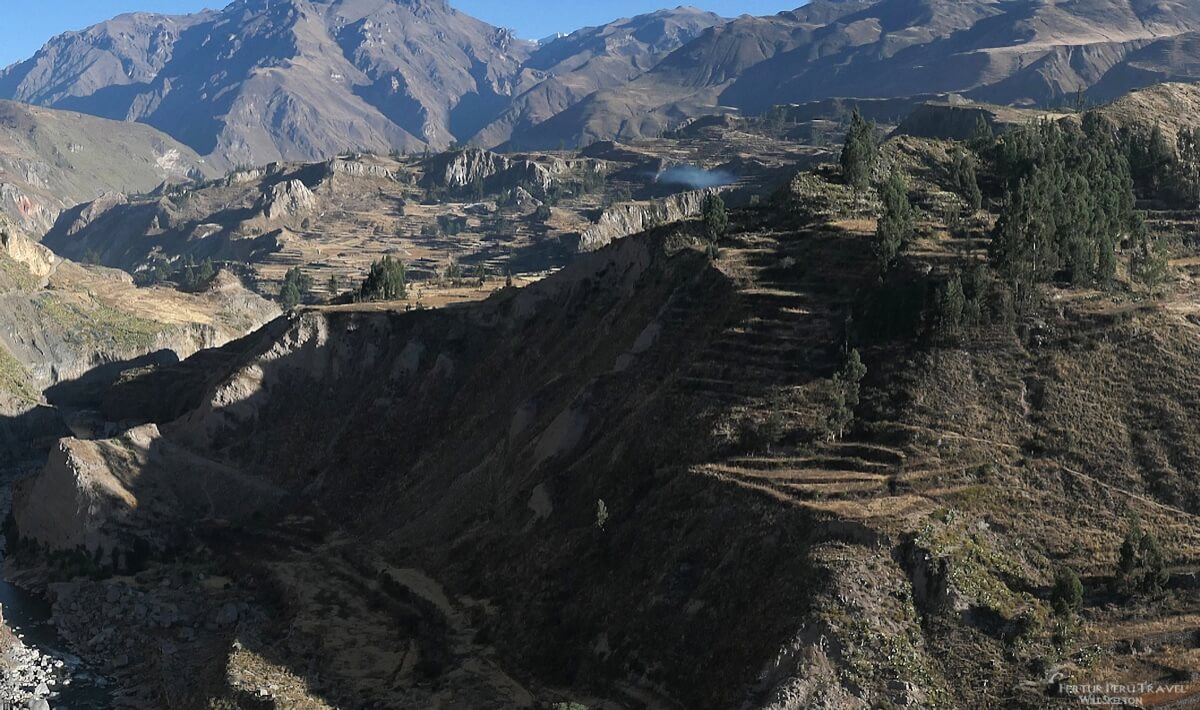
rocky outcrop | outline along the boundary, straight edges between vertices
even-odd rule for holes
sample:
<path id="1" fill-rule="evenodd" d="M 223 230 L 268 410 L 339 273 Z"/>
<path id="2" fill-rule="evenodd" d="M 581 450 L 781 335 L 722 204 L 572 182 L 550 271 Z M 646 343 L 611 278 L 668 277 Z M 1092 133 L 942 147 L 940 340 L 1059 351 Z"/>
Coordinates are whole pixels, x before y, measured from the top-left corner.
<path id="1" fill-rule="evenodd" d="M 157 424 L 145 424 L 110 439 L 91 441 L 62 438 L 39 473 L 16 484 L 11 513 L 23 540 L 32 540 L 48 549 L 68 552 L 80 550 L 109 562 L 118 570 L 134 566 L 127 557 L 139 550 L 161 549 L 176 527 L 217 511 L 225 519 L 240 521 L 276 503 L 283 493 L 265 481 L 247 478 L 220 464 L 197 456 L 164 439 Z"/>
<path id="2" fill-rule="evenodd" d="M 514 207 L 521 210 L 534 209 L 542 205 L 542 201 L 538 200 L 523 187 L 518 187 L 513 190 L 509 196 L 503 203 L 504 206 L 510 207 Z"/>
<path id="3" fill-rule="evenodd" d="M 52 227 L 62 205 L 35 192 L 24 190 L 18 186 L 7 182 L 0 182 L 0 211 L 17 220 L 23 228 L 39 234 Z"/>
<path id="4" fill-rule="evenodd" d="M 159 436 L 157 428 L 153 426 L 131 432 L 121 442 L 95 442 L 65 439 L 60 442 L 39 475 L 21 482 L 15 487 L 12 513 L 23 537 L 56 550 L 74 550 L 80 548 L 91 552 L 99 548 L 113 549 L 115 532 L 138 505 L 137 499 L 129 490 L 120 476 L 135 475 L 145 458 L 134 453 L 134 446 L 146 453 L 152 441 Z M 114 461 L 122 461 L 125 465 L 122 470 L 115 470 Z"/>
<path id="5" fill-rule="evenodd" d="M 358 177 L 368 176 L 389 179 L 394 179 L 395 175 L 392 171 L 381 165 L 373 164 L 357 160 L 335 159 L 327 162 L 329 174 L 336 174 L 340 173 Z"/>
<path id="6" fill-rule="evenodd" d="M 426 183 L 452 190 L 460 190 L 477 183 L 482 184 L 500 173 L 509 169 L 511 162 L 503 156 L 489 151 L 475 149 L 465 150 L 441 154 L 432 159 L 426 178 Z"/>
<path id="7" fill-rule="evenodd" d="M 107 212 L 115 207 L 129 204 L 128 198 L 122 193 L 110 193 L 77 208 L 77 212 L 66 231 L 67 236 L 72 236 L 78 233 Z"/>
<path id="8" fill-rule="evenodd" d="M 317 200 L 314 194 L 300 180 L 294 179 L 272 185 L 267 191 L 262 200 L 262 210 L 266 220 L 275 220 L 308 214 L 316 210 L 317 206 Z"/>
<path id="9" fill-rule="evenodd" d="M 9 229 L 4 224 L 0 222 L 0 248 L 8 258 L 25 267 L 34 278 L 44 279 L 53 273 L 58 258 L 48 249 L 28 239 L 19 233 Z"/>
<path id="10" fill-rule="evenodd" d="M 543 193 L 551 187 L 555 181 L 573 170 L 573 166 L 560 158 L 532 159 L 528 158 L 514 159 L 489 151 L 473 148 L 441 154 L 432 158 L 426 171 L 425 186 L 438 187 L 457 192 L 479 185 L 490 191 L 514 188 L 523 185 L 527 185 Z M 601 171 L 601 166 L 589 162 L 588 168 Z"/>
<path id="11" fill-rule="evenodd" d="M 618 204 L 606 209 L 595 224 L 580 235 L 578 251 L 595 251 L 619 239 L 648 230 L 656 226 L 691 218 L 701 214 L 706 200 L 718 190 L 708 189 L 681 193 L 650 202 L 641 202 Z"/>

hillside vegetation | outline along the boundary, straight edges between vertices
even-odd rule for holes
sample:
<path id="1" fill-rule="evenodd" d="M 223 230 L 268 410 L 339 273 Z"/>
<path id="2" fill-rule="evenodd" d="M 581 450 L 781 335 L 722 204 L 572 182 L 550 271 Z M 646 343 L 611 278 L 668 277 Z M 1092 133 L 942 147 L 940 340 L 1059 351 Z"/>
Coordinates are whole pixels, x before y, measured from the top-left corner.
<path id="1" fill-rule="evenodd" d="M 181 363 L 132 373 L 107 392 L 110 411 L 145 412 L 108 440 L 67 440 L 43 471 L 17 487 L 10 541 L 29 580 L 51 581 L 60 631 L 99 663 L 122 653 L 131 663 L 110 670 L 143 703 L 181 707 L 262 698 L 278 707 L 492 705 L 511 707 L 994 707 L 1043 708 L 1070 695 L 1066 682 L 1161 681 L 1175 701 L 1192 691 L 1200 602 L 1192 577 L 1200 539 L 1198 325 L 1191 209 L 1150 211 L 1158 184 L 1189 173 L 1187 152 L 1175 150 L 1143 173 L 1140 138 L 1098 114 L 993 133 L 986 123 L 966 142 L 900 136 L 878 146 L 861 116 L 846 165 L 801 172 L 769 200 L 727 211 L 708 199 L 700 219 L 677 221 L 607 245 L 535 284 L 455 308 L 405 313 L 381 303 L 304 308 L 242 340 Z M 93 622 L 110 607 L 193 630 L 171 642 L 176 653 L 148 652 L 160 626 L 133 622 L 97 639 Z M 53 501 L 84 490 L 95 505 L 67 515 Z M 154 405 L 167 386 L 184 411 Z"/>

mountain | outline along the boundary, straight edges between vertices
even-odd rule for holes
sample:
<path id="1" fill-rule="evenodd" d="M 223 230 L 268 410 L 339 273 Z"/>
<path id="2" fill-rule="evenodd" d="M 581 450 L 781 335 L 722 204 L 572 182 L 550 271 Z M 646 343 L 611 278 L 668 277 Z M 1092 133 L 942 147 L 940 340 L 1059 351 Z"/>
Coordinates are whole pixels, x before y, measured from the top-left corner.
<path id="1" fill-rule="evenodd" d="M 39 104 L 66 107 L 113 118 L 140 121 L 162 128 L 223 165 L 326 156 L 353 146 L 414 149 L 427 141 L 441 146 L 453 139 L 452 129 L 464 117 L 513 93 L 512 83 L 533 45 L 515 40 L 510 33 L 456 12 L 441 0 L 241 0 L 220 11 L 177 17 L 149 14 L 125 15 L 80 32 L 58 36 L 28 61 L 9 68 L 0 79 L 0 95 Z"/>
<path id="2" fill-rule="evenodd" d="M 317 160 L 351 148 L 415 150 L 427 144 L 441 148 L 457 140 L 503 141 L 515 129 L 543 120 L 595 90 L 625 83 L 720 18 L 689 9 L 659 13 L 577 33 L 541 47 L 454 10 L 443 0 L 240 0 L 219 11 L 176 17 L 144 13 L 132 14 L 55 38 L 30 59 L 0 72 L 0 97 L 146 123 L 166 131 L 223 167 L 286 160 Z"/>
<path id="3" fill-rule="evenodd" d="M 1145 84 L 1200 77 L 1195 50 L 1200 44 L 1200 8 L 1193 3 L 1135 0 L 818 0 L 796 10 L 768 17 L 745 16 L 729 21 L 686 6 L 617 21 L 534 44 L 455 10 L 443 0 L 240 0 L 221 10 L 176 17 L 139 12 L 53 39 L 31 59 L 0 71 L 0 97 L 150 124 L 182 141 L 220 167 L 278 161 L 321 160 L 345 149 L 410 150 L 461 143 L 531 149 L 585 144 L 593 140 L 656 135 L 690 118 L 723 110 L 757 114 L 774 105 L 836 97 L 883 98 L 958 92 L 989 103 L 1050 105 L 1067 101 L 1081 90 L 1105 100 Z"/>
<path id="4" fill-rule="evenodd" d="M 1200 29 L 1200 8 L 1193 3 L 1134 0 L 1081 0 L 1069 3 L 1035 0 L 818 0 L 801 9 L 767 18 L 743 17 L 709 30 L 624 87 L 598 92 L 547 121 L 513 137 L 525 147 L 583 143 L 599 138 L 629 138 L 655 134 L 686 117 L 711 112 L 717 107 L 757 114 L 773 105 L 834 97 L 893 97 L 954 92 L 993 103 L 1051 105 L 1068 101 L 1078 92 L 1092 89 L 1100 99 L 1155 82 L 1200 77 L 1200 67 L 1194 60 L 1195 32 Z"/>
<path id="5" fill-rule="evenodd" d="M 14 488 L 7 566 L 50 594 L 57 633 L 136 707 L 621 708 L 1044 708 L 1058 690 L 1131 677 L 1175 696 L 1192 693 L 1200 594 L 1193 577 L 1200 548 L 1200 387 L 1195 244 L 1170 236 L 1182 272 L 1157 299 L 1119 273 L 1111 293 L 1047 282 L 1045 295 L 1018 312 L 996 271 L 972 279 L 976 319 L 953 335 L 931 299 L 950 275 L 983 265 L 992 214 L 965 221 L 958 210 L 922 209 L 923 228 L 884 282 L 873 246 L 878 203 L 822 170 L 799 174 L 768 203 L 730 211 L 729 231 L 716 249 L 699 220 L 668 224 L 583 256 L 538 283 L 455 308 L 403 311 L 390 304 L 362 303 L 302 309 L 216 351 L 127 373 L 103 396 L 104 435 L 59 438 Z M 958 201 L 948 167 L 961 145 L 902 136 L 881 147 L 886 164 L 903 167 L 920 206 Z M 1158 235 L 1174 235 L 1181 216 L 1162 211 L 1146 223 Z M 1068 570 L 1081 581 L 1076 601 L 1055 590 Z M 1141 535 L 1131 574 L 1122 549 L 1131 529 Z M 1163 587 L 1162 593 L 1121 591 L 1139 577 Z M 846 379 L 850 343 L 867 373 Z M 1001 204 L 995 180 L 987 180 L 985 210 Z M 838 437 L 846 402 L 853 381 L 854 416 Z M 955 239 L 943 214 L 969 233 Z"/>
<path id="6" fill-rule="evenodd" d="M 78 203 L 95 199 L 105 192 L 147 192 L 164 182 L 179 182 L 209 174 L 212 169 L 194 151 L 149 126 L 107 120 L 72 112 L 48 109 L 0 100 L 0 212 L 32 234 L 41 235 L 52 225 L 61 211 Z"/>
<path id="7" fill-rule="evenodd" d="M 615 21 L 602 26 L 583 29 L 540 46 L 525 64 L 526 70 L 543 79 L 525 92 L 513 97 L 511 105 L 472 138 L 473 142 L 489 146 L 500 145 L 516 133 L 528 130 L 600 90 L 623 86 L 652 68 L 666 55 L 691 41 L 706 29 L 724 22 L 718 15 L 686 7 L 681 7 Z"/>

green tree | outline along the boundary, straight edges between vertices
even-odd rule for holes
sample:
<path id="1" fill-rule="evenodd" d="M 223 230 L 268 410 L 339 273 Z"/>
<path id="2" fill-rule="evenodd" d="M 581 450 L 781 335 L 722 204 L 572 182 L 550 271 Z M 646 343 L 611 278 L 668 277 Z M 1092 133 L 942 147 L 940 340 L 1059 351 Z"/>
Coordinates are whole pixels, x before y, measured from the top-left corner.
<path id="1" fill-rule="evenodd" d="M 1117 577 L 1119 587 L 1125 594 L 1145 593 L 1150 594 L 1160 592 L 1170 580 L 1165 558 L 1156 536 L 1142 528 L 1140 518 L 1136 515 L 1131 520 L 1130 527 L 1119 550 Z"/>
<path id="2" fill-rule="evenodd" d="M 281 289 L 279 298 L 281 305 L 286 312 L 295 309 L 300 303 L 301 299 L 301 295 L 295 283 L 291 282 L 285 282 Z"/>
<path id="3" fill-rule="evenodd" d="M 1175 192 L 1182 203 L 1193 209 L 1200 208 L 1200 128 L 1190 129 L 1185 127 L 1180 129 L 1177 138 L 1178 157 L 1177 164 L 1178 176 L 1176 180 Z"/>
<path id="4" fill-rule="evenodd" d="M 841 370 L 832 377 L 830 389 L 831 407 L 827 422 L 827 429 L 831 438 L 837 439 L 842 437 L 854 418 L 854 412 L 860 402 L 861 382 L 868 371 L 857 349 L 852 349 L 849 354 Z"/>
<path id="5" fill-rule="evenodd" d="M 207 287 L 216 275 L 216 270 L 211 259 L 207 258 L 198 265 L 189 257 L 186 261 L 180 279 L 180 286 L 187 291 L 198 291 Z"/>
<path id="6" fill-rule="evenodd" d="M 851 116 L 849 128 L 840 157 L 840 163 L 843 176 L 846 182 L 861 191 L 868 187 L 877 158 L 878 150 L 875 142 L 874 125 L 864 119 L 856 106 Z"/>
<path id="7" fill-rule="evenodd" d="M 978 211 L 982 205 L 982 194 L 978 184 L 974 160 L 964 151 L 959 150 L 951 166 L 951 182 L 956 192 L 964 201 L 973 213 Z"/>
<path id="8" fill-rule="evenodd" d="M 984 150 L 992 145 L 995 139 L 995 135 L 991 125 L 982 112 L 977 115 L 975 126 L 969 143 L 974 150 Z"/>
<path id="9" fill-rule="evenodd" d="M 1152 238 L 1143 224 L 1135 236 L 1135 245 L 1131 257 L 1130 271 L 1133 279 L 1147 288 L 1152 296 L 1156 294 L 1159 288 L 1166 280 L 1170 272 L 1169 256 L 1166 249 L 1161 240 Z"/>
<path id="10" fill-rule="evenodd" d="M 373 263 L 359 290 L 358 298 L 362 301 L 384 301 L 399 300 L 407 298 L 406 265 L 401 261 L 385 255 L 382 259 Z"/>
<path id="11" fill-rule="evenodd" d="M 1083 587 L 1078 575 L 1068 567 L 1061 567 L 1056 574 L 1055 582 L 1051 595 L 1051 604 L 1056 614 L 1060 617 L 1065 619 L 1070 617 L 1081 609 L 1083 600 Z"/>
<path id="12" fill-rule="evenodd" d="M 962 280 L 959 274 L 955 274 L 941 287 L 938 300 L 939 322 L 942 328 L 949 332 L 957 331 L 964 321 L 967 304 L 967 300 L 964 290 Z"/>
<path id="13" fill-rule="evenodd" d="M 305 296 L 311 292 L 314 280 L 299 267 L 293 267 L 286 272 L 280 293 L 280 301 L 285 310 L 291 310 L 298 306 Z"/>
<path id="14" fill-rule="evenodd" d="M 729 218 L 725 203 L 720 194 L 712 194 L 706 199 L 703 210 L 703 220 L 706 232 L 710 240 L 717 241 L 725 236 L 729 227 Z"/>
<path id="15" fill-rule="evenodd" d="M 897 258 L 900 252 L 912 239 L 914 227 L 913 209 L 909 200 L 907 185 L 902 174 L 898 171 L 893 171 L 880 187 L 880 196 L 883 206 L 883 214 L 878 223 L 874 243 L 874 249 L 881 271 L 885 275 Z"/>
<path id="16" fill-rule="evenodd" d="M 336 275 L 331 275 L 328 280 L 327 285 L 327 289 L 331 297 L 336 297 L 340 292 L 341 288 L 339 280 Z"/>

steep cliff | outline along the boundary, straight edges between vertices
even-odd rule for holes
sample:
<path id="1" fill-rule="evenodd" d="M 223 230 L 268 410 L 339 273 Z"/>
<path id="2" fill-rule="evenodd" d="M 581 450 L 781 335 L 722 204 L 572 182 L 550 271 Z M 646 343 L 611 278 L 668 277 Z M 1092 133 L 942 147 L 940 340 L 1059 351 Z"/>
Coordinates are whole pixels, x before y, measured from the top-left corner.
<path id="1" fill-rule="evenodd" d="M 700 215 L 709 196 L 719 193 L 717 188 L 685 192 L 648 202 L 617 204 L 604 209 L 596 223 L 581 233 L 577 247 L 579 251 L 595 251 L 618 239 L 645 231 L 657 226 L 685 220 Z"/>

